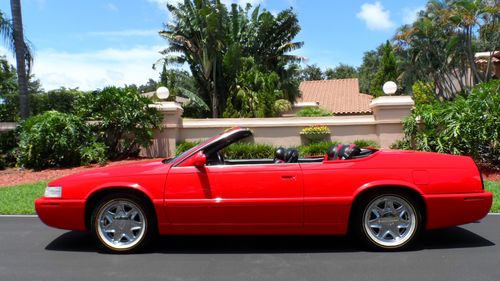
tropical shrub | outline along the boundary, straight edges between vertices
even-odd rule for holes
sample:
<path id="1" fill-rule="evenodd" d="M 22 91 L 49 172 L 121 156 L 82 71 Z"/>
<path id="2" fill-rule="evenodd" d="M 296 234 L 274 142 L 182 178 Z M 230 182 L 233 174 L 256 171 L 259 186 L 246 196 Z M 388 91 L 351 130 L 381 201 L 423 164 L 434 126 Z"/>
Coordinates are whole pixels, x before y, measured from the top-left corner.
<path id="1" fill-rule="evenodd" d="M 417 105 L 422 104 L 426 104 L 431 103 L 436 101 L 435 87 L 430 83 L 426 83 L 421 81 L 418 81 L 414 83 L 412 87 L 413 99 Z"/>
<path id="2" fill-rule="evenodd" d="M 40 115 L 34 116 L 28 119 L 21 125 L 17 158 L 18 164 L 28 168 L 41 169 L 51 167 L 63 167 L 80 165 L 82 160 L 82 154 L 86 149 L 97 145 L 94 137 L 90 130 L 85 124 L 82 119 L 74 115 L 62 113 L 55 111 L 48 111 Z M 97 151 L 91 155 L 84 157 L 86 163 L 96 162 L 106 159 L 104 154 Z"/>
<path id="3" fill-rule="evenodd" d="M 306 107 L 298 111 L 296 115 L 299 117 L 319 117 L 332 116 L 333 114 L 319 107 Z"/>
<path id="4" fill-rule="evenodd" d="M 413 112 L 404 122 L 404 129 L 406 141 L 410 143 L 413 149 L 421 150 L 470 155 L 482 163 L 500 169 L 500 80 L 494 80 L 487 83 L 480 84 L 474 88 L 468 96 L 458 96 L 454 101 L 438 102 L 430 104 L 423 104 L 416 107 Z"/>
<path id="5" fill-rule="evenodd" d="M 80 97 L 76 103 L 76 109 L 78 113 L 84 120 L 91 121 L 93 131 L 96 133 L 98 141 L 104 143 L 108 148 L 107 154 L 110 159 L 121 159 L 132 156 L 137 156 L 141 148 L 149 145 L 153 136 L 153 129 L 160 127 L 162 117 L 157 110 L 148 106 L 152 101 L 148 98 L 141 96 L 134 88 L 126 88 L 108 87 L 103 90 L 85 94 Z"/>
<path id="6" fill-rule="evenodd" d="M 238 142 L 232 144 L 224 149 L 223 154 L 224 158 L 229 159 L 255 159 L 274 158 L 275 149 L 274 145 L 242 142 Z"/>
<path id="7" fill-rule="evenodd" d="M 305 157 L 318 156 L 322 156 L 326 154 L 328 150 L 331 146 L 339 144 L 339 142 L 335 141 L 322 141 L 324 142 L 310 143 L 312 144 L 302 145 L 298 147 L 299 153 L 300 156 Z"/>
<path id="8" fill-rule="evenodd" d="M 15 149 L 17 146 L 18 140 L 16 131 L 12 131 L 4 132 L 0 133 L 0 169 L 5 169 L 5 168 L 14 166 L 16 162 L 15 153 Z"/>
<path id="9" fill-rule="evenodd" d="M 241 68 L 235 80 L 235 84 L 229 89 L 230 94 L 226 102 L 226 107 L 223 116 L 227 118 L 231 117 L 236 118 L 247 117 L 251 118 L 256 117 L 272 117 L 278 115 L 275 110 L 275 102 L 283 97 L 283 92 L 279 88 L 280 83 L 279 79 L 279 75 L 274 72 L 262 72 L 256 64 L 254 58 L 241 58 Z"/>
<path id="10" fill-rule="evenodd" d="M 279 116 L 291 110 L 292 109 L 292 105 L 288 100 L 284 99 L 279 99 L 275 101 L 274 106 L 274 110 L 276 114 L 277 115 Z"/>
<path id="11" fill-rule="evenodd" d="M 107 161 L 107 153 L 108 149 L 105 144 L 97 142 L 92 142 L 87 146 L 83 147 L 80 151 L 81 155 L 81 165 L 88 165 L 94 163 L 103 163 Z"/>
<path id="12" fill-rule="evenodd" d="M 370 86 L 370 93 L 376 97 L 384 95 L 384 93 L 382 88 L 384 83 L 388 81 L 396 81 L 399 75 L 397 58 L 393 47 L 389 41 L 386 42 L 381 48 L 382 55 L 378 69 L 374 76 Z"/>
<path id="13" fill-rule="evenodd" d="M 0 104 L 0 122 L 14 122 L 19 120 L 19 115 L 18 111 L 19 107 L 19 95 L 17 94 L 2 94 L 0 98 L 1 99 Z"/>
<path id="14" fill-rule="evenodd" d="M 37 115 L 42 113 L 46 111 L 53 110 L 60 112 L 67 113 L 74 113 L 74 109 L 76 98 L 77 100 L 80 95 L 85 94 L 77 89 L 69 89 L 62 87 L 61 88 L 31 95 L 30 100 L 30 106 L 32 111 L 32 115 Z"/>
<path id="15" fill-rule="evenodd" d="M 357 145 L 357 146 L 361 148 L 370 146 L 375 148 L 379 148 L 380 147 L 378 143 L 376 141 L 370 140 L 358 139 L 360 140 L 356 140 L 352 142 Z"/>
<path id="16" fill-rule="evenodd" d="M 410 144 L 407 139 L 399 139 L 401 140 L 397 140 L 392 144 L 390 145 L 390 149 L 408 150 L 410 150 L 412 149 Z"/>
<path id="17" fill-rule="evenodd" d="M 176 145 L 176 155 L 179 155 L 197 145 L 201 142 L 199 141 L 182 141 Z"/>

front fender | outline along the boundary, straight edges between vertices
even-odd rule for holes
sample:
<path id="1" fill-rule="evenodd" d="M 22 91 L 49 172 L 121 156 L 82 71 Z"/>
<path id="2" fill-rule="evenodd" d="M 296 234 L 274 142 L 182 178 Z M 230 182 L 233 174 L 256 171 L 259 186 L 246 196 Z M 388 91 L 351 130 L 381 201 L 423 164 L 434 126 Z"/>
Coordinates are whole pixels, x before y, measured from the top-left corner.
<path id="1" fill-rule="evenodd" d="M 145 188 L 139 184 L 137 183 L 127 182 L 121 181 L 118 181 L 114 182 L 107 182 L 97 186 L 90 190 L 90 192 L 85 196 L 85 200 L 86 200 L 90 197 L 97 192 L 98 192 L 105 189 L 122 188 L 128 188 L 139 191 L 143 193 L 152 200 L 154 199 L 153 195 Z"/>

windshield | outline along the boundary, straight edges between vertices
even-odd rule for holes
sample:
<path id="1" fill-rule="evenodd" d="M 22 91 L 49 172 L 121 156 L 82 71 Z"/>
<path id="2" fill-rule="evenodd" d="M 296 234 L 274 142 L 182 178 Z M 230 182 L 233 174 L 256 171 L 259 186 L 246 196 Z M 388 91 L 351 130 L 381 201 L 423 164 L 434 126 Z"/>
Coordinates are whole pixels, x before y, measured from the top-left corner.
<path id="1" fill-rule="evenodd" d="M 195 150 L 195 149 L 200 146 L 198 145 L 195 146 L 178 155 L 173 158 L 170 158 L 163 160 L 163 163 L 170 163 L 176 161 L 176 160 L 181 158 L 189 154 Z"/>
<path id="2" fill-rule="evenodd" d="M 226 131 L 212 138 L 208 139 L 197 145 L 178 155 L 173 158 L 171 158 L 163 160 L 163 163 L 173 163 L 180 159 L 181 159 L 187 156 L 192 153 L 197 149 L 204 146 L 209 143 L 213 142 L 219 139 L 222 139 L 235 132 L 236 131 L 241 130 L 241 128 L 237 127 Z"/>

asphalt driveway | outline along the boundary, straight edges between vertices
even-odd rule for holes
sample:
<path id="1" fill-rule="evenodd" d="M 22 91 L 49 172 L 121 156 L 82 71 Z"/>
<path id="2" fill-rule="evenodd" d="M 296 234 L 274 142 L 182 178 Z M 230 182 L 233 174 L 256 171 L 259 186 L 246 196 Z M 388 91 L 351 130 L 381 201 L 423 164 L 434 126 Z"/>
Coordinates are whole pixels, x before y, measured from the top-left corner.
<path id="1" fill-rule="evenodd" d="M 217 280 L 406 280 L 500 280 L 500 215 L 489 215 L 480 223 L 430 232 L 423 237 L 421 245 L 412 251 L 391 253 L 366 252 L 358 249 L 355 243 L 344 237 L 240 237 L 236 236 L 226 237 L 162 237 L 155 245 L 155 249 L 150 253 L 131 255 L 113 255 L 100 253 L 89 234 L 52 229 L 44 225 L 35 217 L 0 217 L 0 280 L 10 281 L 21 280 Z"/>

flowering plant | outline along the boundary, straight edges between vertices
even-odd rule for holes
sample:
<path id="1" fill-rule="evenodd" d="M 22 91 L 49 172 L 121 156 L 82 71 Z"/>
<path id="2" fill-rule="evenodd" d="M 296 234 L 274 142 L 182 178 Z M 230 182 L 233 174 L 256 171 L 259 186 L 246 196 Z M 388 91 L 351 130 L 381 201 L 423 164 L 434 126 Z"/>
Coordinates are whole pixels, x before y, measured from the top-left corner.
<path id="1" fill-rule="evenodd" d="M 323 125 L 315 125 L 304 128 L 300 133 L 301 135 L 310 140 L 313 141 L 321 140 L 331 133 L 330 129 L 327 126 Z"/>

